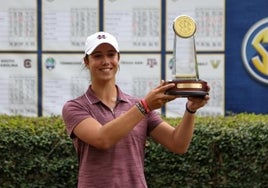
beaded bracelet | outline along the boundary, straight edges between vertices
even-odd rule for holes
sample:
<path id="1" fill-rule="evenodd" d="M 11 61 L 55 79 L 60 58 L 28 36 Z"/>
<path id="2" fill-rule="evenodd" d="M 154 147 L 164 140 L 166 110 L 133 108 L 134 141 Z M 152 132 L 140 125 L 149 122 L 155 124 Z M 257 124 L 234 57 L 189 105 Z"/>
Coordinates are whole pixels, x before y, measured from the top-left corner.
<path id="1" fill-rule="evenodd" d="M 147 115 L 151 110 L 147 103 L 143 98 L 141 101 L 141 103 L 146 111 Z"/>
<path id="2" fill-rule="evenodd" d="M 187 105 L 188 103 L 187 101 L 186 106 L 186 111 L 190 113 L 191 114 L 195 114 L 196 112 L 197 111 L 193 111 L 189 109 Z"/>
<path id="3" fill-rule="evenodd" d="M 138 102 L 135 104 L 136 106 L 143 115 L 146 115 L 147 114 L 146 110 L 143 105 L 139 102 Z"/>

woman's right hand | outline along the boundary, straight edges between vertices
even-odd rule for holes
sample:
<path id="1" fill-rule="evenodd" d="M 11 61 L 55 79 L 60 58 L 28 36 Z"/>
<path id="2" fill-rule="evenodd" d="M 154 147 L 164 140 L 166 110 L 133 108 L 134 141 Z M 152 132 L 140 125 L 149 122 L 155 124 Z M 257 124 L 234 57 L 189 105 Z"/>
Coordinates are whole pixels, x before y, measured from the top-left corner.
<path id="1" fill-rule="evenodd" d="M 179 97 L 180 96 L 169 95 L 165 94 L 167 90 L 175 86 L 175 84 L 173 83 L 166 84 L 164 81 L 161 81 L 161 84 L 152 90 L 146 95 L 144 99 L 148 105 L 151 110 L 154 110 L 162 107 L 163 106 L 168 102 L 173 100 Z"/>

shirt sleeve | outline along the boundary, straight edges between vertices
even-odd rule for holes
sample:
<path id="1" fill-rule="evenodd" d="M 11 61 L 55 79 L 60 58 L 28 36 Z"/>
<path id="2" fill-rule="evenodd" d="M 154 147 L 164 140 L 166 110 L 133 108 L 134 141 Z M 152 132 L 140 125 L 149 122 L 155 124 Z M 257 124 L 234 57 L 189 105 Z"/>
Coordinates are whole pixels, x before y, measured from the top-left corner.
<path id="1" fill-rule="evenodd" d="M 148 113 L 148 122 L 147 135 L 149 135 L 151 131 L 155 129 L 159 124 L 163 122 L 163 120 L 160 116 L 156 111 L 152 111 L 152 113 L 151 111 L 149 115 Z"/>
<path id="2" fill-rule="evenodd" d="M 73 133 L 74 128 L 83 120 L 91 116 L 90 112 L 83 106 L 76 101 L 72 100 L 67 102 L 66 102 L 62 110 L 62 117 L 65 124 L 68 135 L 72 138 L 74 138 L 75 135 Z"/>

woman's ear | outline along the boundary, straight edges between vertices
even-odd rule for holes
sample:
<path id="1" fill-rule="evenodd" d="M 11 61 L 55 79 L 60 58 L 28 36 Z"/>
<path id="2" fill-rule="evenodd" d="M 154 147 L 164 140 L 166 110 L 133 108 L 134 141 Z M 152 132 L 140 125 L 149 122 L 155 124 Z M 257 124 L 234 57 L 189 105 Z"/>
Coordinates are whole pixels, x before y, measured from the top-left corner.
<path id="1" fill-rule="evenodd" d="M 87 55 L 86 55 L 83 60 L 84 60 L 84 63 L 86 67 L 89 63 L 88 60 Z"/>

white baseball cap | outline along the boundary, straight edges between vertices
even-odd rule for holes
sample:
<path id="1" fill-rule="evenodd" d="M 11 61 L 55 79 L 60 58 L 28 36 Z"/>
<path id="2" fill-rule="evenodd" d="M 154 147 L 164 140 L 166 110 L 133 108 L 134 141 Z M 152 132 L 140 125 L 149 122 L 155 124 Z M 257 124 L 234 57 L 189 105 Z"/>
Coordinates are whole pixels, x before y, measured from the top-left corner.
<path id="1" fill-rule="evenodd" d="M 97 32 L 87 37 L 85 44 L 85 54 L 86 54 L 90 55 L 100 44 L 107 43 L 113 46 L 117 52 L 119 52 L 119 48 L 118 43 L 115 37 L 112 35 L 106 32 Z"/>

